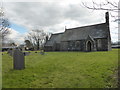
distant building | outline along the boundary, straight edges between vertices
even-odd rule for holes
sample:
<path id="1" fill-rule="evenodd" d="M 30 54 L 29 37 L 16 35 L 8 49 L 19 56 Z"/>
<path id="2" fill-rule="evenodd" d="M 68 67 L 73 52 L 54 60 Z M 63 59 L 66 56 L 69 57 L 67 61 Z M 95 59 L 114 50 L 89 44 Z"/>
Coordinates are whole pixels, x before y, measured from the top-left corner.
<path id="1" fill-rule="evenodd" d="M 2 51 L 7 51 L 9 49 L 13 49 L 17 47 L 19 47 L 14 43 L 2 43 Z"/>
<path id="2" fill-rule="evenodd" d="M 4 51 L 8 51 L 8 49 L 14 49 L 18 47 L 16 46 L 3 46 L 2 49 L 3 53 Z"/>
<path id="3" fill-rule="evenodd" d="M 111 39 L 109 25 L 109 14 L 107 11 L 105 17 L 106 21 L 107 22 L 103 23 L 92 25 L 80 27 L 73 28 L 67 29 L 64 30 L 66 31 L 62 33 L 52 34 L 50 38 L 46 43 L 44 47 L 45 47 L 45 51 L 107 51 L 111 50 Z"/>
<path id="4" fill-rule="evenodd" d="M 120 48 L 120 45 L 113 45 L 110 47 L 115 48 Z"/>

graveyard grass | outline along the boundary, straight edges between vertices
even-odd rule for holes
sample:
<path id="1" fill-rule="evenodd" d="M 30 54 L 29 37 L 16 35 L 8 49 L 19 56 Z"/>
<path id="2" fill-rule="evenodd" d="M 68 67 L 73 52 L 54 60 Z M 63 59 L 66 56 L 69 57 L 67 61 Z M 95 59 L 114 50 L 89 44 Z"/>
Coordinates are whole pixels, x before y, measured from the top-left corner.
<path id="1" fill-rule="evenodd" d="M 4 54 L 2 58 L 2 67 L 3 77 L 2 75 L 3 83 L 3 88 L 110 88 L 117 87 L 117 74 L 118 68 L 117 70 L 118 64 L 118 49 L 113 49 L 112 51 L 96 52 L 45 52 L 45 55 L 41 55 L 38 53 L 31 52 L 31 53 L 29 56 L 25 56 L 26 69 L 22 70 L 13 70 L 13 66 L 12 57 L 10 56 L 5 52 L 2 54 Z"/>

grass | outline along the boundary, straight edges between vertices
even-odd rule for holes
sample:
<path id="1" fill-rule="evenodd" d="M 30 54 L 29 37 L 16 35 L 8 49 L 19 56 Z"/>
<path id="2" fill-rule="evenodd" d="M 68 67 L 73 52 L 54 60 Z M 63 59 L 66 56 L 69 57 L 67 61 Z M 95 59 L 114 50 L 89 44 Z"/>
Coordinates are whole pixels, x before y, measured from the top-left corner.
<path id="1" fill-rule="evenodd" d="M 6 53 L 4 53 L 2 61 L 3 77 L 2 76 L 3 82 L 3 88 L 113 88 L 117 87 L 117 76 L 118 58 L 118 49 L 114 49 L 114 50 L 106 52 L 89 52 L 91 53 L 83 52 L 46 52 L 45 56 L 38 53 L 30 52 L 32 53 L 28 56 L 25 56 L 26 69 L 22 70 L 13 70 L 13 61 L 11 56 L 10 56 Z"/>

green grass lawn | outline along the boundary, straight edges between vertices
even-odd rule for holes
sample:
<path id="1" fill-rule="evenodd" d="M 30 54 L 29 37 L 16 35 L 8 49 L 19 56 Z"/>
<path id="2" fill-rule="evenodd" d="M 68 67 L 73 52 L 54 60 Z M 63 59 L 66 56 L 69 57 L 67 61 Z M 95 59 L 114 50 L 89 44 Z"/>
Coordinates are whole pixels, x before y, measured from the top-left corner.
<path id="1" fill-rule="evenodd" d="M 117 77 L 118 57 L 118 49 L 115 49 L 111 51 L 99 52 L 53 52 L 46 52 L 46 55 L 42 55 L 38 53 L 30 52 L 32 53 L 28 56 L 25 56 L 25 61 L 26 65 L 24 70 L 13 70 L 13 61 L 11 56 L 9 56 L 6 52 L 2 57 L 2 67 L 3 77 L 2 75 L 3 83 L 3 88 L 106 88 L 117 87 Z"/>

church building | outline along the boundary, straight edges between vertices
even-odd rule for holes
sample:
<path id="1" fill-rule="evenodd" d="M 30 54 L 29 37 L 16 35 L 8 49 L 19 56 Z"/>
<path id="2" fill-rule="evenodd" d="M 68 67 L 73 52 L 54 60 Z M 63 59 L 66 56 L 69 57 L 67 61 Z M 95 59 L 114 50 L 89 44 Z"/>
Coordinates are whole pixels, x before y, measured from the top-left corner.
<path id="1" fill-rule="evenodd" d="M 107 51 L 111 50 L 111 40 L 109 24 L 109 14 L 107 11 L 105 14 L 105 21 L 106 19 L 105 23 L 102 23 L 91 25 L 80 27 L 65 29 L 65 32 L 62 33 L 52 34 L 49 40 L 47 40 L 44 47 L 45 51 Z"/>

